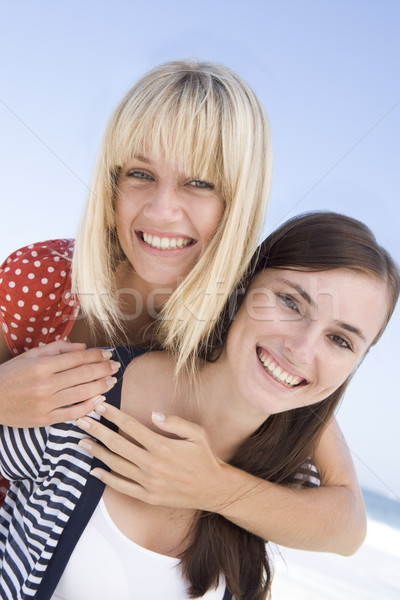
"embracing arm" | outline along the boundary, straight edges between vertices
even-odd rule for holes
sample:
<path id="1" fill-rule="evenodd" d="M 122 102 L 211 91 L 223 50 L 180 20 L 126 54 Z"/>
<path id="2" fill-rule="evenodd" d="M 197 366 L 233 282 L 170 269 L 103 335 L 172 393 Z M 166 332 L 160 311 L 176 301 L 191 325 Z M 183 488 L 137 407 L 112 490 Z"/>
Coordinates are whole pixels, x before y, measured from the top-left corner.
<path id="1" fill-rule="evenodd" d="M 227 499 L 234 492 L 233 500 L 218 512 L 242 527 L 262 537 L 278 544 L 298 549 L 330 552 L 346 555 L 352 555 L 363 542 L 366 532 L 366 518 L 364 504 L 349 450 L 337 422 L 333 421 L 325 430 L 316 449 L 315 462 L 321 478 L 321 486 L 307 489 L 293 489 L 263 481 L 244 472 L 228 466 L 220 481 L 221 491 L 223 486 Z"/>
<path id="2" fill-rule="evenodd" d="M 183 439 L 171 439 L 156 433 L 129 416 L 106 403 L 97 408 L 98 413 L 104 411 L 107 419 L 118 425 L 119 429 L 141 444 L 142 448 L 90 418 L 79 419 L 78 424 L 108 447 L 101 446 L 92 440 L 84 440 L 85 448 L 111 468 L 112 474 L 97 468 L 93 473 L 108 485 L 122 492 L 150 504 L 204 510 L 218 513 L 240 526 L 265 539 L 278 544 L 304 550 L 332 552 L 345 555 L 353 554 L 363 541 L 365 534 L 365 512 L 362 498 L 348 448 L 335 421 L 327 427 L 317 448 L 315 458 L 317 468 L 321 474 L 321 487 L 309 489 L 292 489 L 265 481 L 233 467 L 220 460 L 213 451 L 203 427 L 170 415 L 163 421 L 153 420 L 160 429 L 173 433 Z"/>

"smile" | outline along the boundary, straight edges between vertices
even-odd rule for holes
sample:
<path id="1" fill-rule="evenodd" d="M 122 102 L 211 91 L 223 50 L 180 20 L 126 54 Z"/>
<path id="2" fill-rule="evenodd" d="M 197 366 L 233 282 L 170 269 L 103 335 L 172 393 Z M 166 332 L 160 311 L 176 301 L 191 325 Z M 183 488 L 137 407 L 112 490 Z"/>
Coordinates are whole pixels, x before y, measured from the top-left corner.
<path id="1" fill-rule="evenodd" d="M 265 354 L 261 348 L 257 348 L 257 354 L 260 361 L 263 365 L 265 370 L 277 381 L 287 387 L 290 388 L 296 387 L 303 383 L 308 383 L 305 379 L 293 374 L 291 374 L 280 367 L 269 355 Z"/>
<path id="2" fill-rule="evenodd" d="M 170 250 L 181 249 L 190 246 L 196 242 L 192 238 L 182 237 L 162 237 L 142 232 L 141 231 L 141 237 L 144 242 L 151 247 L 160 250 Z"/>

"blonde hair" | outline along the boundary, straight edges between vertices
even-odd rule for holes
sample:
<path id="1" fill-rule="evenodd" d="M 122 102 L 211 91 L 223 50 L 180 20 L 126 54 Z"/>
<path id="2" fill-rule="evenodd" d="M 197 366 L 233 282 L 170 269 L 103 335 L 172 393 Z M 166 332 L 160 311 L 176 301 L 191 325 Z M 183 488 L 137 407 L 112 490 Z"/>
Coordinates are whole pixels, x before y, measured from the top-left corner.
<path id="1" fill-rule="evenodd" d="M 237 284 L 247 266 L 260 238 L 268 200 L 271 174 L 271 154 L 269 126 L 262 107 L 254 93 L 240 77 L 225 66 L 209 63 L 175 61 L 158 66 L 140 79 L 126 95 L 113 113 L 105 130 L 96 165 L 91 190 L 77 237 L 72 269 L 73 292 L 78 296 L 82 310 L 93 327 L 100 323 L 111 340 L 120 324 L 114 272 L 119 262 L 125 259 L 116 233 L 114 208 L 119 173 L 123 165 L 137 155 L 164 153 L 181 171 L 213 183 L 224 200 L 223 217 L 206 251 L 192 270 L 169 298 L 160 315 L 158 332 L 164 346 L 176 356 L 178 370 L 187 365 L 195 366 L 198 349 L 206 343 L 230 293 Z"/>

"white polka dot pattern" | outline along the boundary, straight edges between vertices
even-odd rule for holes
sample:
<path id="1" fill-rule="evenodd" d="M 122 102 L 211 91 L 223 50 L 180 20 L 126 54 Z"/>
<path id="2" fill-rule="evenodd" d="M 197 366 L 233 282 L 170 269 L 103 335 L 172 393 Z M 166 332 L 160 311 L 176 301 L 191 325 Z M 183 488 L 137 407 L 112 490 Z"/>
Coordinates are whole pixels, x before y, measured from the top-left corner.
<path id="1" fill-rule="evenodd" d="M 0 317 L 3 333 L 12 353 L 16 355 L 34 347 L 41 346 L 54 340 L 66 338 L 71 330 L 79 310 L 79 303 L 71 297 L 71 261 L 74 244 L 73 240 L 61 239 L 32 244 L 20 249 L 9 256 L 0 268 Z"/>

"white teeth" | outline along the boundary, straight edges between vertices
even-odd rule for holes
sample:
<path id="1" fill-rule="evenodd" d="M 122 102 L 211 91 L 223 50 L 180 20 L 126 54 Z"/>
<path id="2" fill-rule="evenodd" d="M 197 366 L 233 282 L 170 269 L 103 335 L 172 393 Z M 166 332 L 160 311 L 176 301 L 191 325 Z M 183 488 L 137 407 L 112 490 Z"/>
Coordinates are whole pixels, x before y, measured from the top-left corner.
<path id="1" fill-rule="evenodd" d="M 290 374 L 277 365 L 270 357 L 264 357 L 261 351 L 258 351 L 258 356 L 260 360 L 263 364 L 266 370 L 271 374 L 273 378 L 280 382 L 289 387 L 293 387 L 299 384 L 303 380 L 300 377 Z"/>
<path id="2" fill-rule="evenodd" d="M 279 378 L 282 372 L 281 368 L 277 366 L 273 369 L 272 373 L 274 377 Z"/>
<path id="3" fill-rule="evenodd" d="M 157 249 L 168 250 L 170 249 L 183 248 L 191 244 L 193 239 L 189 238 L 172 238 L 155 236 L 143 232 L 142 236 L 144 241 L 149 245 Z"/>

